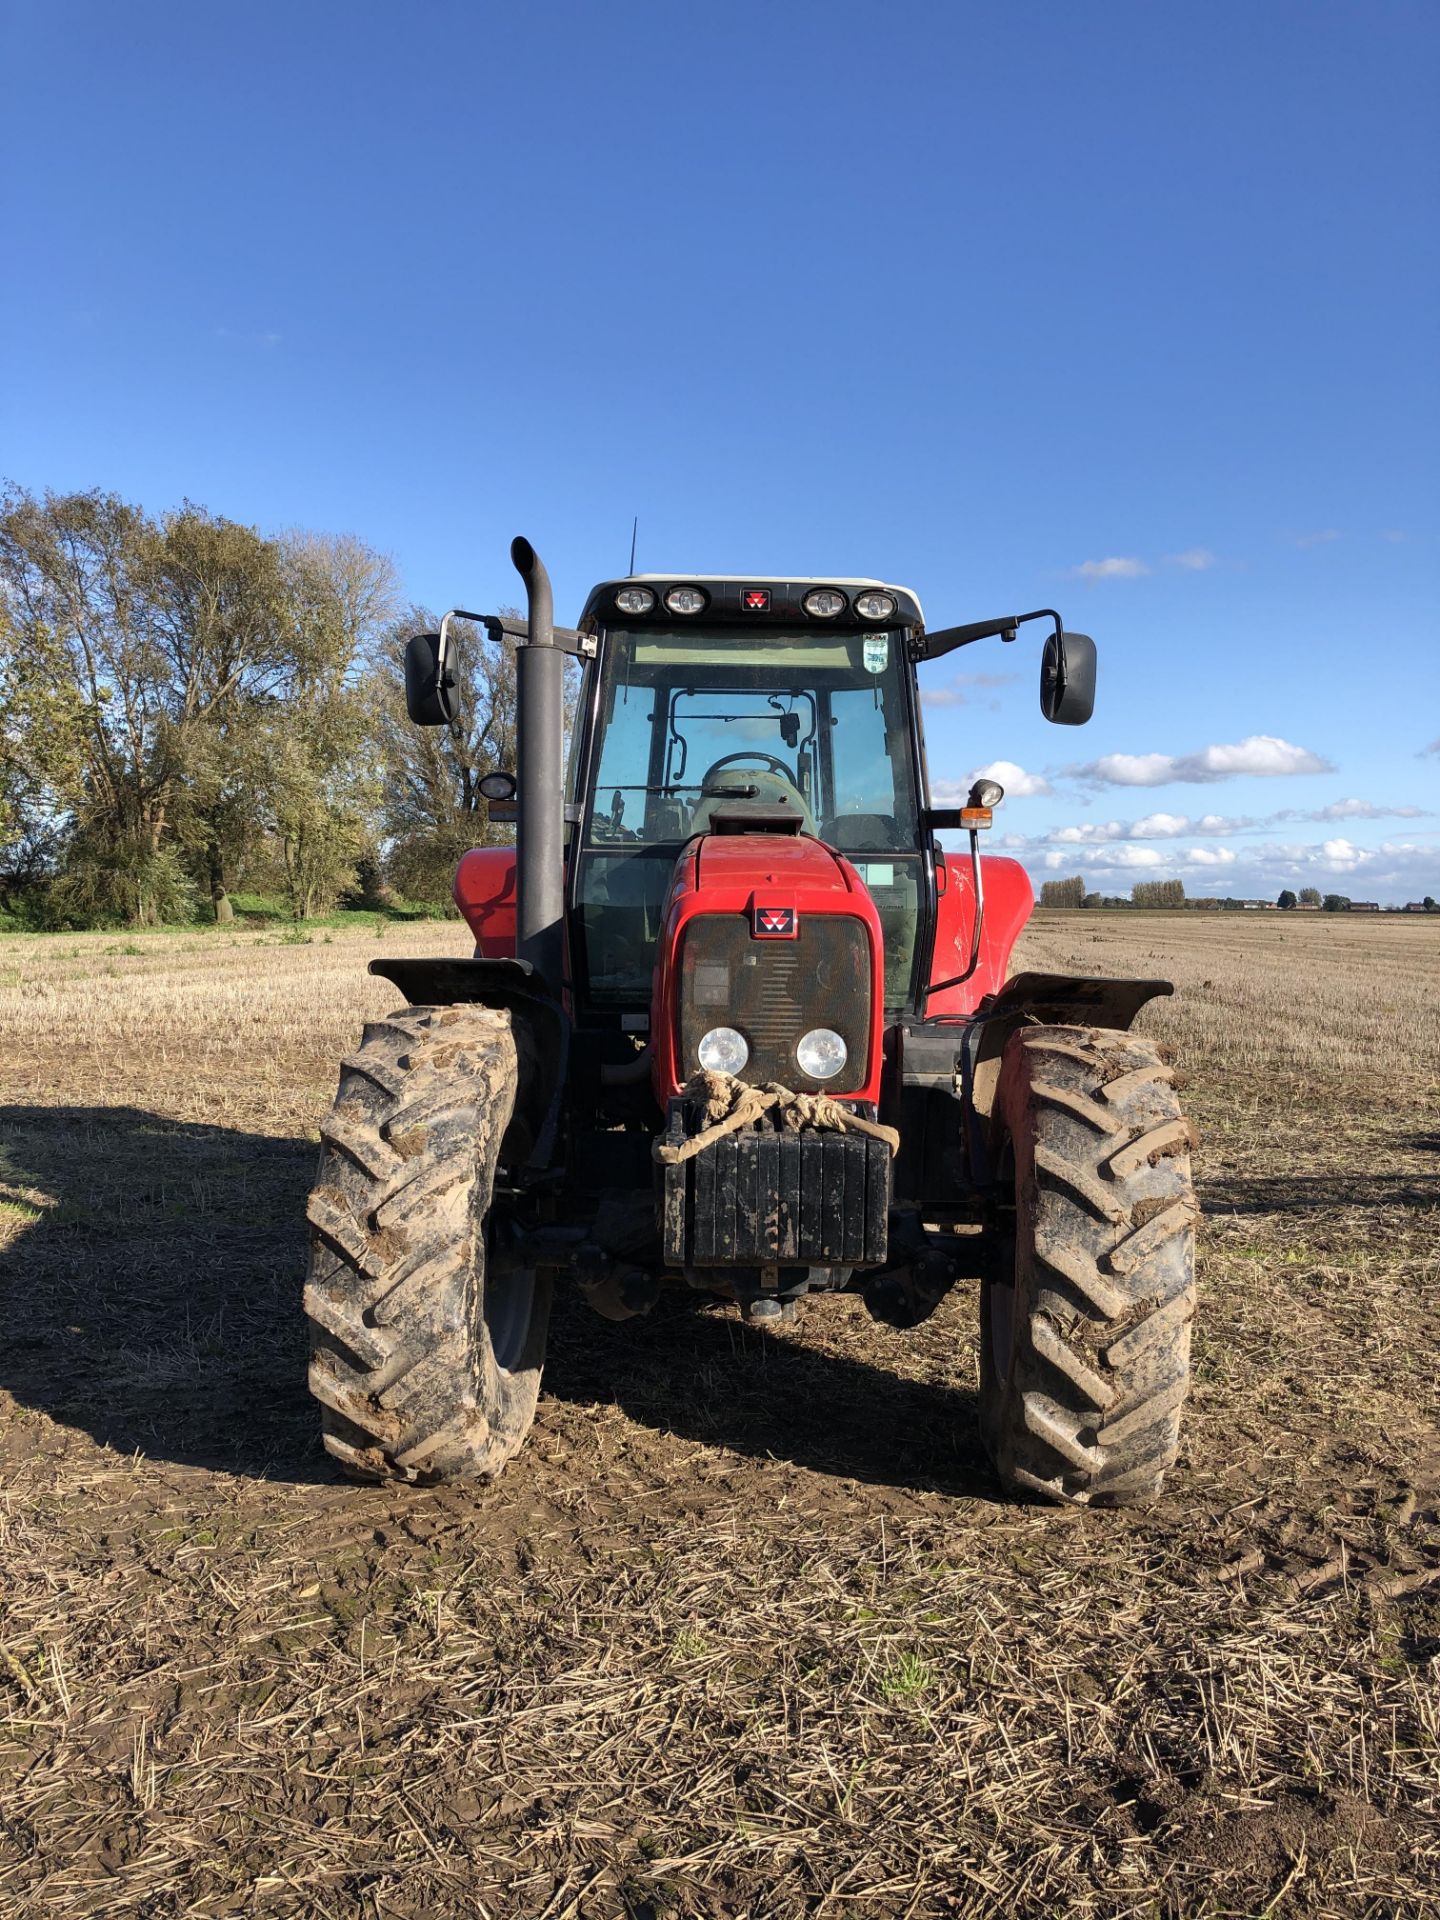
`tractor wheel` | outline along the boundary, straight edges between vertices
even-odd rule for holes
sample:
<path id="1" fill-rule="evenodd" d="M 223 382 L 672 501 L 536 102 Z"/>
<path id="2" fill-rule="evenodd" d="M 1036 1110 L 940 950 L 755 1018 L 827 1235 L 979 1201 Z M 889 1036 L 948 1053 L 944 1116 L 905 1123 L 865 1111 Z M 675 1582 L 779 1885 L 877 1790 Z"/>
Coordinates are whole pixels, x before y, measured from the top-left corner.
<path id="1" fill-rule="evenodd" d="M 1153 1044 L 1128 1033 L 1073 1027 L 1033 1027 L 1014 1034 L 1005 1049 L 997 1095 L 996 1133 L 1005 1167 L 1005 1203 L 1013 1180 L 1013 1251 L 1002 1245 L 995 1273 L 981 1289 L 980 1413 L 984 1442 L 1007 1490 L 1065 1502 L 1118 1505 L 1154 1498 L 1177 1454 L 1180 1410 L 1189 1386 L 1190 1324 L 1194 1309 L 1194 1202 L 1190 1163 L 1191 1131 Z"/>
<path id="2" fill-rule="evenodd" d="M 347 1472 L 362 1479 L 421 1482 L 496 1474 L 519 1448 L 534 1420 L 550 1307 L 549 1281 L 515 1258 L 515 1241 L 492 1199 L 497 1163 L 517 1092 L 517 1054 L 508 1014 L 477 1006 L 401 1010 L 366 1027 L 361 1047 L 343 1062 L 337 1101 L 322 1126 L 319 1173 L 307 1207 L 312 1246 L 305 1301 L 312 1332 L 310 1390 L 321 1403 L 325 1447 Z"/>

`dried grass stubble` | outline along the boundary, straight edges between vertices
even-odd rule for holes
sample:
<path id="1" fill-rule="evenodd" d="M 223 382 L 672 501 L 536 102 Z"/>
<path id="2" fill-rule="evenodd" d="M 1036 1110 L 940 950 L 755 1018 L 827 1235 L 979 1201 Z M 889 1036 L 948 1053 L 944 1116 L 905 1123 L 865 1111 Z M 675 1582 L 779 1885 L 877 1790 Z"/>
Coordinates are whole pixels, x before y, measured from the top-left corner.
<path id="1" fill-rule="evenodd" d="M 328 1482 L 300 1385 L 299 1210 L 337 1057 L 394 994 L 362 973 L 367 943 L 224 951 L 205 981 L 154 952 L 149 1038 L 108 958 L 22 962 L 59 977 L 49 1015 L 0 1007 L 40 1112 L 12 1125 L 9 1182 L 30 1211 L 11 1232 L 13 1313 L 0 1434 L 0 1908 L 39 1914 L 846 1914 L 1251 1912 L 1422 1913 L 1440 1880 L 1436 1655 L 1440 1648 L 1440 1479 L 1434 1453 L 1434 1155 L 1422 1146 L 1436 1065 L 1393 1031 L 1415 989 L 1414 948 L 1358 949 L 1351 929 L 1306 950 L 1312 1009 L 1295 996 L 1293 954 L 1269 927 L 1082 915 L 1043 918 L 1020 962 L 1176 974 L 1186 996 L 1144 1016 L 1176 1054 L 1201 1140 L 1202 1243 L 1196 1391 L 1181 1462 L 1160 1505 L 1141 1514 L 1059 1515 L 998 1505 L 973 1448 L 973 1303 L 954 1295 L 914 1339 L 871 1325 L 855 1301 L 825 1302 L 779 1339 L 681 1311 L 627 1333 L 561 1310 L 550 1393 L 528 1450 L 495 1488 L 396 1493 Z M 1343 1033 L 1336 1005 L 1368 969 L 1370 1027 Z M 64 993 L 89 1022 L 80 1059 L 56 1013 Z M 107 1123 L 107 1097 L 143 1117 Z"/>

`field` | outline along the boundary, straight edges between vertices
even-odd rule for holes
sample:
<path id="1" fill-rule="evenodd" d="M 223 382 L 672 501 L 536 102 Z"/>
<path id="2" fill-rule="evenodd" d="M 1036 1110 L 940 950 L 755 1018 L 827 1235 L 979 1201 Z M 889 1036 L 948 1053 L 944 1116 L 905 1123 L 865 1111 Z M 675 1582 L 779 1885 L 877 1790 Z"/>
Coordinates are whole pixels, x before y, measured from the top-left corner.
<path id="1" fill-rule="evenodd" d="M 1173 977 L 1179 992 L 1140 1020 L 1173 1050 L 1200 1135 L 1201 1289 L 1196 1382 L 1181 1462 L 1157 1507 L 1119 1514 L 1024 1509 L 1001 1501 L 975 1439 L 975 1297 L 963 1285 L 911 1336 L 871 1324 L 858 1300 L 822 1301 L 774 1335 L 681 1303 L 619 1327 L 562 1298 L 539 1421 L 529 1448 L 495 1487 L 389 1492 L 332 1478 L 303 1386 L 302 1208 L 338 1057 L 396 994 L 363 972 L 372 953 L 465 949 L 456 924 L 369 931 L 0 938 L 4 1334 L 0 1357 L 0 1912 L 24 1916 L 478 1916 L 597 1920 L 618 1916 L 1400 1915 L 1440 1911 L 1440 1158 L 1440 924 L 1305 916 L 1040 914 L 1018 964 Z"/>

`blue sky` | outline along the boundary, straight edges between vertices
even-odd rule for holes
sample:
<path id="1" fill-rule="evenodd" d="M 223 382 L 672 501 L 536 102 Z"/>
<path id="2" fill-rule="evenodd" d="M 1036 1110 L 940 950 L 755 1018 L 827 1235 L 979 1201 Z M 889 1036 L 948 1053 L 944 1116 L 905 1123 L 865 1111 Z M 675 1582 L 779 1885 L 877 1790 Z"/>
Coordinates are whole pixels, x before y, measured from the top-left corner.
<path id="1" fill-rule="evenodd" d="M 1440 892 L 1440 667 L 1437 663 L 1437 189 L 1440 14 L 1432 4 L 890 4 L 417 4 L 9 0 L 0 17 L 0 188 L 6 291 L 0 306 L 0 472 L 32 488 L 105 486 L 159 509 L 188 497 L 259 526 L 352 530 L 394 555 L 415 600 L 487 605 L 516 599 L 507 542 L 523 529 L 548 558 L 563 618 L 593 580 L 623 570 L 637 513 L 642 569 L 876 574 L 915 586 L 934 625 L 1054 603 L 1102 649 L 1098 713 L 1086 730 L 1048 728 L 1035 703 L 1039 638 L 966 650 L 928 671 L 930 756 L 937 786 L 1003 760 L 1014 770 L 1000 825 L 1035 874 L 1078 871 L 1107 891 L 1179 872 L 1192 892 L 1254 893 L 1307 882 L 1382 901 Z"/>

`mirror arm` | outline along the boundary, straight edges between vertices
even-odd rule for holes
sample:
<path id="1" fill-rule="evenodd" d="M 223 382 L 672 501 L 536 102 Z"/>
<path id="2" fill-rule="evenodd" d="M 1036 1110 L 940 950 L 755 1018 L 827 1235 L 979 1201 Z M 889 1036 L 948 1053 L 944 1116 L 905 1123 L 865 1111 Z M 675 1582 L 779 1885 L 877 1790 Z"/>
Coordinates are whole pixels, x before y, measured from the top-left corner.
<path id="1" fill-rule="evenodd" d="M 464 620 L 484 629 L 489 640 L 498 644 L 507 638 L 518 645 L 528 644 L 528 623 L 524 617 L 481 613 L 455 608 L 446 613 L 441 622 L 437 652 L 437 685 L 443 688 L 448 684 L 446 676 L 449 668 L 449 623 L 453 620 Z M 552 630 L 555 643 L 560 650 L 578 659 L 593 658 L 596 648 L 594 639 L 575 630 L 554 626 Z"/>
<path id="2" fill-rule="evenodd" d="M 917 650 L 917 658 L 923 660 L 935 659 L 958 648 L 986 638 L 999 637 L 1007 643 L 1016 639 L 1016 630 L 1020 624 L 1039 619 L 1052 620 L 1057 638 L 1064 629 L 1060 614 L 1054 609 L 1044 608 L 1009 616 L 940 630 L 922 635 Z"/>

